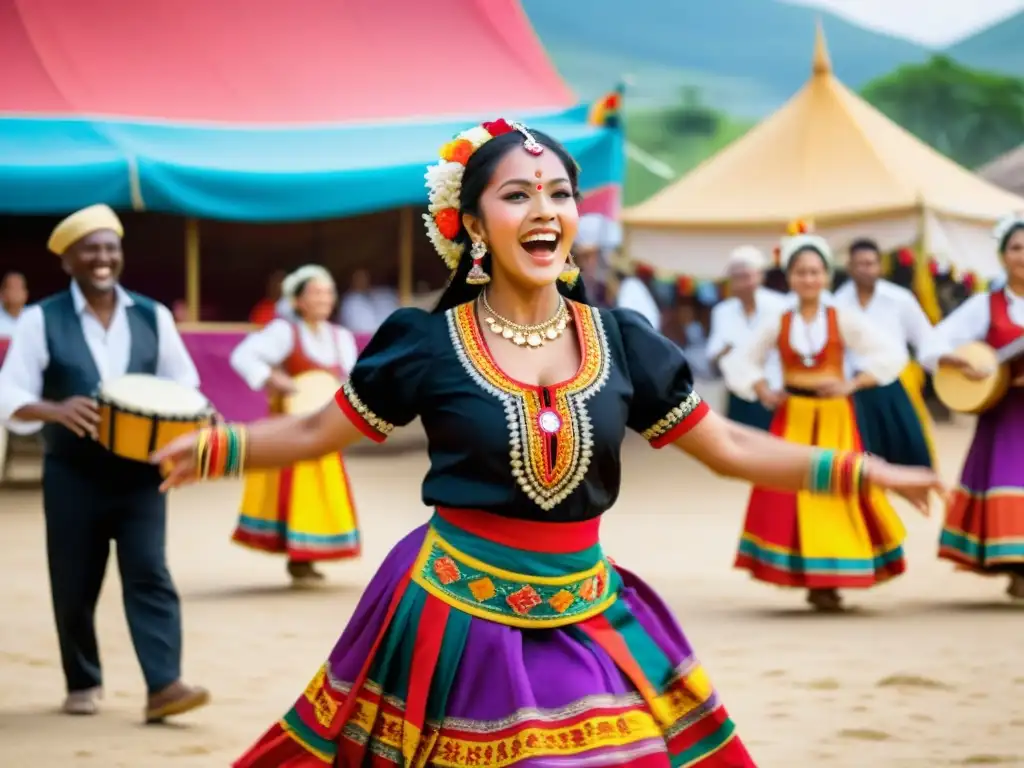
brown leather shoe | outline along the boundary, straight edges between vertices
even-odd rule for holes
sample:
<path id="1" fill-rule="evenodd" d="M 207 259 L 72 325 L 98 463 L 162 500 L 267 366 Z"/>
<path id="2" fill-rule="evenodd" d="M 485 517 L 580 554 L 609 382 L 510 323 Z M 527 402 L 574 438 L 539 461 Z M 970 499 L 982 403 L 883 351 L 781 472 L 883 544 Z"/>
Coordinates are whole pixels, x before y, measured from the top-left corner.
<path id="1" fill-rule="evenodd" d="M 152 695 L 148 699 L 145 711 L 145 722 L 150 723 L 162 722 L 165 718 L 182 714 L 206 705 L 210 699 L 210 694 L 206 689 L 196 686 L 190 686 L 179 680 L 157 693 Z"/>

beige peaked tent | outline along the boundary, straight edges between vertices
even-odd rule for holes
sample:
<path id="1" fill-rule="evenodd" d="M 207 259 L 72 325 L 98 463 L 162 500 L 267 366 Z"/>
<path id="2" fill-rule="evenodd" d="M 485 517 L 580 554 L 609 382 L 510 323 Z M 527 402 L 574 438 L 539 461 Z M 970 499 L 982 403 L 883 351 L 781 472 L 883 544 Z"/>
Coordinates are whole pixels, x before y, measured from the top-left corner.
<path id="1" fill-rule="evenodd" d="M 927 146 L 873 108 L 834 77 L 823 33 L 818 25 L 811 79 L 789 102 L 742 137 L 673 184 L 625 213 L 627 258 L 659 269 L 706 278 L 720 277 L 728 251 L 740 243 L 751 243 L 771 252 L 791 219 L 813 219 L 817 232 L 829 238 L 838 252 L 857 236 L 872 236 L 885 248 L 903 247 L 924 239 L 926 249 L 939 260 L 987 278 L 1000 272 L 991 232 L 992 225 L 1009 211 L 1024 210 L 1024 200 L 979 178 Z"/>
<path id="2" fill-rule="evenodd" d="M 1000 156 L 981 167 L 977 171 L 980 176 L 990 182 L 1017 195 L 1024 194 L 1024 144 Z"/>

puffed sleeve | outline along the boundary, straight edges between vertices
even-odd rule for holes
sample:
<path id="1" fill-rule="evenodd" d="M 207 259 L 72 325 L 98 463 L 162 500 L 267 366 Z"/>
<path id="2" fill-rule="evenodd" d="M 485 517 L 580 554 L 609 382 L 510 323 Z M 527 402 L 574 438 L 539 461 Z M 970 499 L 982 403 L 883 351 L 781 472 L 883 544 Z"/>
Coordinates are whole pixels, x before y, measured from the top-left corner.
<path id="1" fill-rule="evenodd" d="M 986 293 L 971 296 L 937 325 L 926 338 L 926 343 L 916 352 L 921 366 L 934 373 L 942 357 L 953 353 L 956 348 L 968 342 L 981 340 L 985 338 L 990 322 L 990 296 Z"/>
<path id="2" fill-rule="evenodd" d="M 628 413 L 627 426 L 640 434 L 658 449 L 673 442 L 695 426 L 708 413 L 708 406 L 693 389 L 693 376 L 683 351 L 674 343 L 654 330 L 645 318 L 633 310 L 619 308 L 612 311 L 619 328 L 623 344 L 625 364 L 633 389 Z"/>
<path id="3" fill-rule="evenodd" d="M 395 428 L 407 425 L 419 414 L 421 382 L 430 362 L 430 352 L 426 335 L 426 325 L 430 318 L 425 311 L 414 308 L 402 308 L 392 313 L 379 328 L 358 359 L 349 377 L 338 391 L 335 399 L 340 408 L 365 435 L 376 442 L 383 442 Z"/>

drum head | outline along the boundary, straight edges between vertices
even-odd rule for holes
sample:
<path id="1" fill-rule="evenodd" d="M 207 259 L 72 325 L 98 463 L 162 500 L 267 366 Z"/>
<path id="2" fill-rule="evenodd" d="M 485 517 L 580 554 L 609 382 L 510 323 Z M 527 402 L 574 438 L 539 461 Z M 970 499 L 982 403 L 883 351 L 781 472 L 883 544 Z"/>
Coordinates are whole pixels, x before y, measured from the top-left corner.
<path id="1" fill-rule="evenodd" d="M 964 413 L 976 413 L 986 407 L 999 385 L 999 366 L 995 351 L 989 345 L 979 342 L 973 342 L 958 348 L 955 353 L 966 360 L 978 370 L 992 371 L 992 376 L 979 381 L 969 380 L 956 370 L 940 367 L 934 378 L 935 390 L 941 400 L 953 410 Z"/>
<path id="2" fill-rule="evenodd" d="M 303 415 L 317 411 L 333 399 L 341 383 L 334 375 L 326 371 L 317 370 L 300 374 L 293 379 L 296 392 L 284 398 L 283 407 L 285 413 Z"/>
<path id="3" fill-rule="evenodd" d="M 100 384 L 98 396 L 100 400 L 132 412 L 169 418 L 194 418 L 202 415 L 212 409 L 209 400 L 199 391 L 173 381 L 145 374 L 129 374 Z"/>

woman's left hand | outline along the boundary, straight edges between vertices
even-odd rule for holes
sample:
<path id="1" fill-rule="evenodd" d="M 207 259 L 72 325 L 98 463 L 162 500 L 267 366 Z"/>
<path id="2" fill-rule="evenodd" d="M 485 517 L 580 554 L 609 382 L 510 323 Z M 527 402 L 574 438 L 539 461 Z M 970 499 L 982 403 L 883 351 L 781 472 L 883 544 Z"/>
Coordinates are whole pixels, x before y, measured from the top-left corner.
<path id="1" fill-rule="evenodd" d="M 929 516 L 930 495 L 934 492 L 945 498 L 946 489 L 932 469 L 925 467 L 912 467 L 893 465 L 875 457 L 869 457 L 866 469 L 866 479 L 870 484 L 885 490 L 892 491 L 906 499 L 924 516 Z"/>

